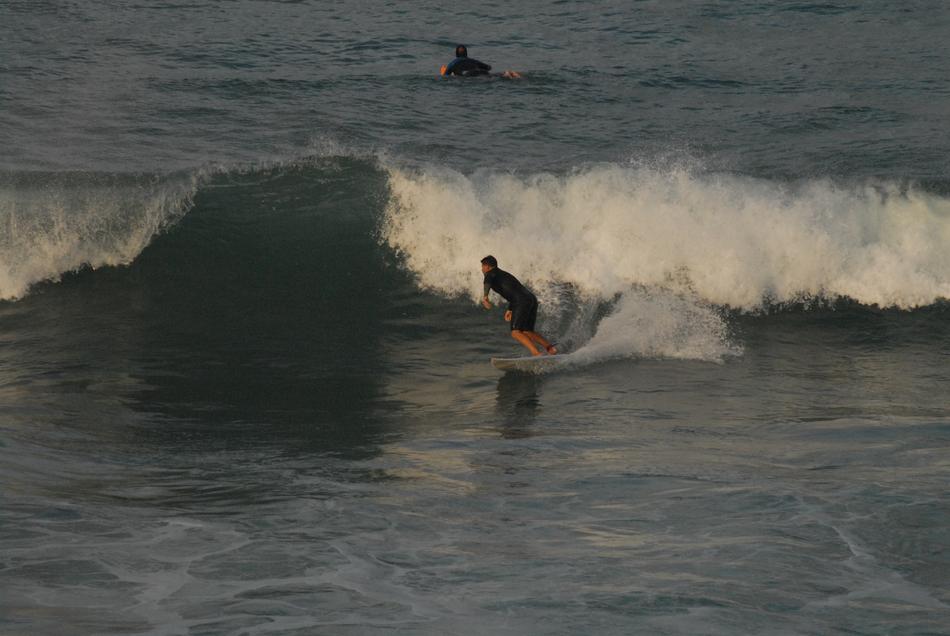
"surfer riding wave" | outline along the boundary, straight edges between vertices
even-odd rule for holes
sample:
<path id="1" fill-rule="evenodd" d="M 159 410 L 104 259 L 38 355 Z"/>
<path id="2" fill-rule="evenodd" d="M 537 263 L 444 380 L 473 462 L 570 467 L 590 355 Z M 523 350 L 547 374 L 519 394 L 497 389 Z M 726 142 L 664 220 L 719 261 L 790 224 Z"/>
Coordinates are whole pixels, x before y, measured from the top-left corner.
<path id="1" fill-rule="evenodd" d="M 493 290 L 508 301 L 509 306 L 505 314 L 505 320 L 510 322 L 512 337 L 530 351 L 533 356 L 543 355 L 537 345 L 540 345 L 547 354 L 553 355 L 557 353 L 556 347 L 535 330 L 538 308 L 538 301 L 534 294 L 511 274 L 498 268 L 497 261 L 494 256 L 488 255 L 481 260 L 481 265 L 484 276 L 484 295 L 481 303 L 487 310 L 492 307 L 488 293 Z"/>

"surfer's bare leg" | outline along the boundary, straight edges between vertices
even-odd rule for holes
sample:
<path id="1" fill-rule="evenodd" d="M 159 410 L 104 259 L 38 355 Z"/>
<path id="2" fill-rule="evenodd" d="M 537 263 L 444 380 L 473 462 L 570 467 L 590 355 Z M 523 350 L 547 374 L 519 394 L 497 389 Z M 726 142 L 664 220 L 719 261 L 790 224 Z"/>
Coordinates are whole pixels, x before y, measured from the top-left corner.
<path id="1" fill-rule="evenodd" d="M 529 332 L 525 332 L 532 341 L 541 345 L 547 353 L 552 355 L 557 353 L 557 349 L 551 343 L 538 333 L 533 331 Z"/>
<path id="2" fill-rule="evenodd" d="M 512 330 L 511 333 L 512 337 L 529 350 L 533 356 L 539 356 L 541 353 L 534 344 L 528 334 L 529 334 L 534 332 L 526 332 L 518 330 Z"/>

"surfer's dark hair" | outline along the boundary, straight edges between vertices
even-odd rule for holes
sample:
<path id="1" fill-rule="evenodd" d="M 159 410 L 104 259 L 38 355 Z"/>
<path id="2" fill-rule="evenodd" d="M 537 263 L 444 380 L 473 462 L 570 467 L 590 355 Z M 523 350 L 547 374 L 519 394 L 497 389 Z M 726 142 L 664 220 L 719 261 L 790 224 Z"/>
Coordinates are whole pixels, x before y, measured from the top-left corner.
<path id="1" fill-rule="evenodd" d="M 497 267 L 497 261 L 495 257 L 491 255 L 489 255 L 480 260 L 482 264 L 486 264 L 492 267 Z"/>
<path id="2" fill-rule="evenodd" d="M 467 57 L 467 50 L 466 45 L 458 44 L 455 50 L 456 57 Z"/>

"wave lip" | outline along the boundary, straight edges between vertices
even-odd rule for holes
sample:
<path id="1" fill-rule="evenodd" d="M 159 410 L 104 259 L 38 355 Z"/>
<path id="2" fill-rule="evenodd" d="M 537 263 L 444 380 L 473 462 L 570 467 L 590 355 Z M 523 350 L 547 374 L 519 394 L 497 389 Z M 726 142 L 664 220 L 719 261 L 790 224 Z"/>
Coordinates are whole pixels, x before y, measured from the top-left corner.
<path id="1" fill-rule="evenodd" d="M 33 285 L 43 281 L 58 280 L 63 273 L 89 267 L 127 265 L 135 259 L 156 235 L 187 212 L 203 178 L 200 172 L 163 177 L 140 175 L 113 175 L 82 173 L 0 175 L 0 225 L 4 230 L 0 235 L 0 300 L 15 300 L 24 297 Z"/>

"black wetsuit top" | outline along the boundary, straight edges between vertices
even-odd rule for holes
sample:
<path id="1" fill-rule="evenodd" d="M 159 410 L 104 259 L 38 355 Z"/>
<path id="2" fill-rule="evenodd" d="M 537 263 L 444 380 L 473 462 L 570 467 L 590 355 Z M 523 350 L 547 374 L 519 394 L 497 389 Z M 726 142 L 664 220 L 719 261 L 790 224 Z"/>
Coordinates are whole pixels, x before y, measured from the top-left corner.
<path id="1" fill-rule="evenodd" d="M 445 75 L 459 75 L 466 76 L 485 75 L 489 73 L 491 66 L 475 59 L 466 56 L 462 57 L 457 57 L 446 66 Z"/>
<path id="2" fill-rule="evenodd" d="M 493 290 L 506 299 L 509 303 L 509 309 L 513 310 L 521 306 L 537 305 L 537 298 L 512 274 L 495 267 L 484 274 L 484 296 L 487 297 L 490 290 Z"/>

